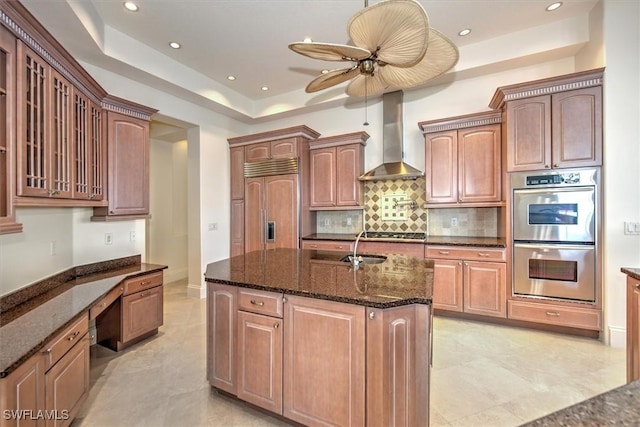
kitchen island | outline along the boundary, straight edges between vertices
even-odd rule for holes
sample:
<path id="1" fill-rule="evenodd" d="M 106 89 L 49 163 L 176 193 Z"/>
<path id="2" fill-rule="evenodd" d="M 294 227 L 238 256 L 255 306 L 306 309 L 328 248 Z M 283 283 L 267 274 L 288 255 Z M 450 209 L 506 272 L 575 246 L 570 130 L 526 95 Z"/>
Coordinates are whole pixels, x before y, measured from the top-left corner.
<path id="1" fill-rule="evenodd" d="M 207 378 L 215 389 L 301 424 L 358 426 L 395 425 L 416 426 L 429 424 L 429 369 L 431 361 L 431 299 L 433 275 L 433 261 L 390 254 L 370 258 L 356 268 L 341 260 L 346 253 L 290 249 L 276 249 L 253 252 L 209 264 L 204 277 L 207 282 Z"/>

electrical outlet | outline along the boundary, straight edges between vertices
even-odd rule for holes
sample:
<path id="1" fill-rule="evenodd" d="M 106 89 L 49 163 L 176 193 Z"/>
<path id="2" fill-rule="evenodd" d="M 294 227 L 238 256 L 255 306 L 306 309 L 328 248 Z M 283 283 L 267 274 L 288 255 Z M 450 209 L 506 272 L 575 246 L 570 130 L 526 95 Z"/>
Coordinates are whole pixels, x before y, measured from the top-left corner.
<path id="1" fill-rule="evenodd" d="M 451 218 L 451 219 L 450 223 L 452 227 L 457 227 L 458 225 L 458 219 L 456 218 Z"/>
<path id="2" fill-rule="evenodd" d="M 218 230 L 218 223 L 216 222 L 212 223 L 209 223 L 208 226 L 208 230 L 210 231 L 214 231 Z"/>
<path id="3" fill-rule="evenodd" d="M 346 219 L 346 222 L 348 226 L 351 226 L 352 224 L 352 219 L 349 215 Z"/>
<path id="4" fill-rule="evenodd" d="M 105 233 L 105 245 L 112 245 L 113 243 L 113 237 L 112 233 Z"/>
<path id="5" fill-rule="evenodd" d="M 130 242 L 135 242 L 136 240 L 136 231 L 130 231 Z"/>
<path id="6" fill-rule="evenodd" d="M 330 226 L 330 220 L 329 218 L 325 218 L 324 221 L 324 226 Z"/>

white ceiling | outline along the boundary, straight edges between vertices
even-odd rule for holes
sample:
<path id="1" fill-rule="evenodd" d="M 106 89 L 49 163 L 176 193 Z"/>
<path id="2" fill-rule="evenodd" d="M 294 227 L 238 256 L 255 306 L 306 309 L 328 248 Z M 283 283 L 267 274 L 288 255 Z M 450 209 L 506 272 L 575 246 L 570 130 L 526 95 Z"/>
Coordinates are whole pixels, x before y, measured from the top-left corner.
<path id="1" fill-rule="evenodd" d="M 305 85 L 324 68 L 340 68 L 343 64 L 318 61 L 298 55 L 287 48 L 288 44 L 309 37 L 316 41 L 347 43 L 346 23 L 353 14 L 364 7 L 364 0 L 136 0 L 141 9 L 133 14 L 124 9 L 122 0 L 20 0 L 30 11 L 77 59 L 192 99 L 204 104 L 219 106 L 221 111 L 252 119 L 266 115 L 274 104 L 287 104 L 287 109 L 307 108 L 335 97 L 344 97 L 344 84 L 326 94 L 304 94 Z M 574 31 L 577 20 L 588 27 L 588 14 L 598 0 L 564 0 L 562 8 L 548 13 L 544 8 L 553 0 L 420 0 L 429 16 L 431 26 L 446 34 L 460 49 L 460 61 L 447 78 L 478 68 L 507 64 L 516 59 L 521 67 L 528 61 L 540 61 L 559 52 L 576 51 L 584 41 L 584 35 L 557 42 L 539 40 L 547 34 L 556 39 L 565 39 L 565 32 Z M 471 35 L 462 38 L 456 34 L 463 28 L 473 29 Z M 169 41 L 181 42 L 182 48 L 176 51 L 168 46 Z M 230 73 L 238 78 L 232 82 L 226 78 Z M 520 44 L 525 44 L 521 53 L 517 53 Z M 266 85 L 271 89 L 265 92 L 260 89 Z M 541 45 L 532 49 L 530 45 Z"/>

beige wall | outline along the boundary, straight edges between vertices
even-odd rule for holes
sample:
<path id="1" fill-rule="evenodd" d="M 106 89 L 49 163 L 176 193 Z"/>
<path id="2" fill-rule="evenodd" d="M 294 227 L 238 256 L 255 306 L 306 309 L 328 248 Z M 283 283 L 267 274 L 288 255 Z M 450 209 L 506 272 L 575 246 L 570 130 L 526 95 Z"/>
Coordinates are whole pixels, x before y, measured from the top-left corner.
<path id="1" fill-rule="evenodd" d="M 169 142 L 157 139 L 151 139 L 150 150 L 150 207 L 151 219 L 147 220 L 146 246 L 147 262 L 169 266 L 164 274 L 165 282 L 168 283 L 188 277 L 187 255 L 188 249 L 187 170 L 187 141 Z"/>

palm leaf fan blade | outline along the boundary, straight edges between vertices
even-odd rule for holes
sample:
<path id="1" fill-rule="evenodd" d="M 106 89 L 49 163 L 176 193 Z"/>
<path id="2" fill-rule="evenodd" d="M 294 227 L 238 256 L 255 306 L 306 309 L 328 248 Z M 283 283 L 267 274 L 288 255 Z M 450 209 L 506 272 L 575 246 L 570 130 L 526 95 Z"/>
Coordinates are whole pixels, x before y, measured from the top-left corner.
<path id="1" fill-rule="evenodd" d="M 369 96 L 374 96 L 385 92 L 389 88 L 389 84 L 383 80 L 383 78 L 378 74 L 370 75 L 360 74 L 352 80 L 347 87 L 346 90 L 347 95 L 360 97 Z"/>
<path id="2" fill-rule="evenodd" d="M 328 88 L 346 81 L 358 75 L 359 71 L 357 67 L 353 67 L 351 68 L 347 68 L 330 71 L 317 77 L 310 82 L 305 89 L 307 93 L 311 93 Z"/>
<path id="3" fill-rule="evenodd" d="M 367 8 L 355 14 L 348 23 L 348 33 L 354 44 L 376 53 L 378 60 L 400 67 L 409 67 L 419 62 L 426 52 L 429 33 L 429 21 L 426 13 L 420 4 L 412 0 L 388 0 Z"/>
<path id="4" fill-rule="evenodd" d="M 389 65 L 378 68 L 378 72 L 381 76 L 391 87 L 400 89 L 417 86 L 444 73 L 453 67 L 457 62 L 459 58 L 458 50 L 454 44 L 449 41 L 450 40 L 436 30 L 430 29 L 429 45 L 426 53 L 422 60 L 417 64 L 408 68 L 402 68 Z"/>
<path id="5" fill-rule="evenodd" d="M 289 43 L 288 47 L 295 52 L 314 59 L 329 61 L 343 61 L 358 60 L 367 58 L 372 54 L 368 50 L 354 46 L 328 43 L 310 42 Z"/>

